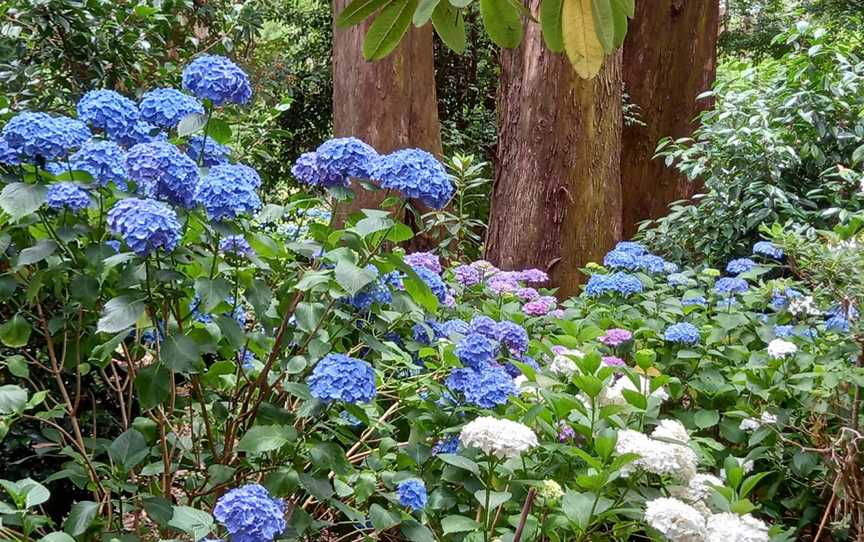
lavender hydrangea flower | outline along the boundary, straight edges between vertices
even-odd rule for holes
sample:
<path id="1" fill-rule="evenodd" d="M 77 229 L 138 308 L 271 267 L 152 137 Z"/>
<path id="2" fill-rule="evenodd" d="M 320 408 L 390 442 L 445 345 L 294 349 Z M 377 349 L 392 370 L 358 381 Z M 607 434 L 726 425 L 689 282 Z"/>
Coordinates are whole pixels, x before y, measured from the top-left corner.
<path id="1" fill-rule="evenodd" d="M 522 310 L 523 313 L 530 316 L 544 316 L 555 308 L 557 304 L 556 298 L 552 296 L 542 296 L 534 300 L 528 302 L 523 305 Z"/>
<path id="2" fill-rule="evenodd" d="M 219 245 L 219 251 L 224 254 L 228 254 L 240 257 L 248 258 L 254 255 L 254 251 L 246 239 L 241 235 L 232 235 L 221 239 Z"/>
<path id="3" fill-rule="evenodd" d="M 158 201 L 145 199 L 128 198 L 118 201 L 107 214 L 107 223 L 111 232 L 121 238 L 127 246 L 140 256 L 146 256 L 154 250 L 162 249 L 169 253 L 174 250 L 180 238 L 180 226 L 175 213 L 170 207 Z"/>
<path id="4" fill-rule="evenodd" d="M 619 357 L 613 356 L 602 356 L 602 363 L 607 366 L 614 367 L 626 367 L 626 362 Z"/>
<path id="5" fill-rule="evenodd" d="M 508 293 L 512 293 L 518 290 L 520 287 L 519 283 L 514 276 L 507 274 L 496 274 L 488 279 L 486 285 L 492 292 L 499 295 Z"/>
<path id="6" fill-rule="evenodd" d="M 66 182 L 62 182 L 49 185 L 46 196 L 46 203 L 49 208 L 57 210 L 67 209 L 73 212 L 78 212 L 87 208 L 91 202 L 88 192 L 77 184 Z"/>
<path id="7" fill-rule="evenodd" d="M 777 260 L 783 259 L 784 255 L 783 249 L 768 241 L 760 241 L 754 244 L 752 251 L 754 255 L 760 255 Z"/>
<path id="8" fill-rule="evenodd" d="M 479 284 L 481 281 L 482 274 L 480 270 L 470 265 L 460 265 L 453 268 L 452 271 L 454 277 L 462 286 L 469 287 Z"/>
<path id="9" fill-rule="evenodd" d="M 466 367 L 477 368 L 492 363 L 497 355 L 498 351 L 498 343 L 475 332 L 471 332 L 462 339 L 456 346 L 454 353 Z"/>
<path id="10" fill-rule="evenodd" d="M 112 139 L 121 137 L 131 131 L 139 120 L 140 114 L 137 105 L 131 100 L 112 90 L 94 90 L 86 93 L 79 101 L 77 107 L 78 119 L 95 128 L 103 130 Z"/>
<path id="11" fill-rule="evenodd" d="M 726 269 L 727 272 L 734 275 L 738 275 L 749 271 L 753 269 L 756 265 L 754 261 L 748 258 L 740 258 L 732 260 L 727 264 Z"/>
<path id="12" fill-rule="evenodd" d="M 424 509 L 427 503 L 427 493 L 425 485 L 423 481 L 418 479 L 409 479 L 403 481 L 398 484 L 397 489 L 398 498 L 401 505 L 414 511 L 418 511 Z"/>
<path id="13" fill-rule="evenodd" d="M 286 529 L 285 512 L 285 506 L 283 502 L 272 497 L 264 487 L 258 484 L 249 484 L 231 490 L 218 499 L 213 510 L 213 517 L 228 530 L 232 542 L 270 542 Z"/>
<path id="14" fill-rule="evenodd" d="M 610 328 L 599 339 L 599 341 L 607 346 L 616 347 L 621 345 L 632 339 L 632 333 L 628 330 L 617 328 Z"/>
<path id="15" fill-rule="evenodd" d="M 187 208 L 192 206 L 199 178 L 197 165 L 174 145 L 164 142 L 150 142 L 136 145 L 130 149 L 126 156 L 126 168 L 129 178 L 138 183 L 138 191 L 147 197 L 166 201 Z"/>
<path id="16" fill-rule="evenodd" d="M 138 106 L 142 120 L 154 126 L 169 129 L 174 129 L 187 116 L 194 113 L 203 114 L 205 109 L 199 100 L 174 88 L 157 88 L 143 94 Z"/>
<path id="17" fill-rule="evenodd" d="M 34 161 L 40 159 L 46 161 L 56 160 L 64 157 L 70 152 L 82 145 L 92 137 L 88 128 L 80 121 L 62 116 L 56 117 L 40 112 L 23 112 L 14 116 L 3 126 L 2 137 L 10 149 L 8 152 L 17 152 L 20 159 Z"/>
<path id="18" fill-rule="evenodd" d="M 380 157 L 374 161 L 370 174 L 371 178 L 380 182 L 382 188 L 395 190 L 401 193 L 404 197 L 418 199 L 426 205 L 435 209 L 442 209 L 453 196 L 454 188 L 446 172 L 440 163 L 431 153 L 418 149 L 404 149 Z"/>
<path id="19" fill-rule="evenodd" d="M 699 342 L 700 338 L 699 330 L 692 324 L 685 322 L 671 325 L 667 327 L 664 333 L 664 339 L 668 342 L 684 344 L 689 345 L 693 345 Z"/>
<path id="20" fill-rule="evenodd" d="M 519 280 L 523 281 L 530 284 L 538 284 L 547 282 L 550 279 L 547 273 L 539 269 L 531 268 L 519 272 Z"/>
<path id="21" fill-rule="evenodd" d="M 405 255 L 404 260 L 405 263 L 413 267 L 423 267 L 435 273 L 440 275 L 442 271 L 442 267 L 438 256 L 429 252 L 416 252 Z"/>
<path id="22" fill-rule="evenodd" d="M 203 167 L 211 167 L 228 163 L 231 151 L 230 147 L 220 144 L 208 136 L 193 136 L 187 141 L 186 148 L 186 153 L 196 164 L 200 163 Z"/>
<path id="23" fill-rule="evenodd" d="M 126 187 L 125 153 L 119 145 L 110 141 L 91 140 L 84 145 L 70 157 L 70 163 L 73 170 L 87 172 L 99 186 L 105 186 L 111 182 L 122 189 Z"/>
<path id="24" fill-rule="evenodd" d="M 635 276 L 619 272 L 612 274 L 595 274 L 590 277 L 585 288 L 585 294 L 589 297 L 598 297 L 612 293 L 617 293 L 626 297 L 643 291 L 643 286 L 640 280 Z"/>
<path id="25" fill-rule="evenodd" d="M 540 297 L 539 293 L 536 289 L 529 287 L 524 287 L 516 290 L 514 293 L 517 297 L 524 301 L 532 301 Z"/>
<path id="26" fill-rule="evenodd" d="M 238 182 L 237 176 L 233 174 L 233 169 L 222 167 L 215 167 L 210 169 L 207 175 L 199 182 L 194 195 L 195 202 L 203 206 L 209 218 L 216 221 L 232 220 L 244 215 L 252 215 L 261 205 L 260 199 L 252 186 L 244 182 Z"/>
<path id="27" fill-rule="evenodd" d="M 370 401 L 376 396 L 375 375 L 371 366 L 364 361 L 341 354 L 328 354 L 317 363 L 307 381 L 311 395 L 325 402 L 339 400 L 349 403 L 361 403 Z"/>
<path id="28" fill-rule="evenodd" d="M 246 104 L 250 101 L 252 94 L 252 88 L 247 74 L 235 64 L 225 57 L 213 55 L 200 55 L 191 62 L 184 70 L 182 76 L 182 85 L 184 89 L 189 91 L 202 100 L 209 99 L 215 106 L 220 106 L 226 103 L 232 103 L 241 105 Z"/>
<path id="29" fill-rule="evenodd" d="M 565 443 L 572 440 L 576 438 L 576 432 L 571 426 L 567 425 L 562 425 L 559 430 L 558 435 L 558 441 L 561 443 Z"/>
<path id="30" fill-rule="evenodd" d="M 518 354 L 523 354 L 527 351 L 529 338 L 526 330 L 518 324 L 508 321 L 498 322 L 496 328 L 498 341 L 505 346 L 512 352 Z"/>

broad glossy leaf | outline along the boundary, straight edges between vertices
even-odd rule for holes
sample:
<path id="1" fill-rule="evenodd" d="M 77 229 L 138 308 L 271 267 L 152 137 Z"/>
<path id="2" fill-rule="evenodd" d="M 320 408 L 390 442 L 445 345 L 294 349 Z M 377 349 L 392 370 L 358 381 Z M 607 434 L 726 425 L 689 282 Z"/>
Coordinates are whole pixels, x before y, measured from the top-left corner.
<path id="1" fill-rule="evenodd" d="M 33 185 L 25 183 L 12 183 L 5 186 L 0 195 L 0 208 L 11 216 L 13 222 L 36 211 L 41 206 L 45 199 L 46 187 L 42 185 Z"/>
<path id="2" fill-rule="evenodd" d="M 613 10 L 611 4 L 611 0 L 592 0 L 592 13 L 597 36 L 604 50 L 607 54 L 612 52 L 615 36 L 615 26 Z"/>
<path id="3" fill-rule="evenodd" d="M 507 0 L 480 0 L 480 10 L 482 21 L 491 40 L 497 45 L 503 48 L 516 48 L 522 40 L 523 30 L 521 17 L 518 10 Z"/>
<path id="4" fill-rule="evenodd" d="M 564 48 L 562 29 L 562 0 L 542 0 L 540 7 L 540 20 L 543 38 L 544 42 L 549 49 L 554 52 L 562 52 Z"/>
<path id="5" fill-rule="evenodd" d="M 337 18 L 336 23 L 338 27 L 347 27 L 360 23 L 379 8 L 387 3 L 387 0 L 354 0 L 349 5 L 344 8 Z"/>
<path id="6" fill-rule="evenodd" d="M 591 78 L 597 75 L 602 67 L 604 56 L 603 47 L 596 32 L 592 11 L 591 0 L 563 0 L 562 13 L 562 24 L 564 49 L 574 69 L 581 78 Z"/>
<path id="7" fill-rule="evenodd" d="M 443 42 L 451 49 L 460 54 L 464 52 L 466 44 L 466 36 L 464 19 L 461 10 L 456 9 L 450 2 L 442 1 L 438 3 L 432 15 L 432 22 L 435 30 Z"/>
<path id="8" fill-rule="evenodd" d="M 97 332 L 116 333 L 125 329 L 132 327 L 143 314 L 145 307 L 143 302 L 130 296 L 120 296 L 112 299 L 107 302 L 103 309 L 102 315 L 98 322 L 97 327 Z"/>
<path id="9" fill-rule="evenodd" d="M 381 11 L 370 26 L 365 37 L 363 45 L 363 57 L 368 60 L 380 60 L 386 56 L 395 49 L 408 29 L 417 6 L 418 0 L 394 0 Z"/>

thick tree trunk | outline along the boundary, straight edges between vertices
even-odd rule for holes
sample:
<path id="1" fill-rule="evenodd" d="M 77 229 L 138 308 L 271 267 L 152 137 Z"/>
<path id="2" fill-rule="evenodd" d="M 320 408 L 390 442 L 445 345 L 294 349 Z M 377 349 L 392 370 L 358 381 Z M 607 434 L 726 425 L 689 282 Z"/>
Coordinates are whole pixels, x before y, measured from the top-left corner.
<path id="1" fill-rule="evenodd" d="M 371 145 L 383 154 L 407 147 L 420 148 L 441 156 L 441 139 L 436 100 L 431 23 L 419 29 L 412 26 L 396 50 L 383 60 L 369 63 L 362 58 L 362 43 L 370 21 L 347 29 L 333 26 L 333 101 L 334 135 L 338 137 L 355 136 Z M 364 208 L 377 208 L 384 196 L 384 191 L 370 192 L 355 186 L 356 197 L 351 203 L 337 207 L 336 220 L 340 225 L 348 215 Z M 346 0 L 333 0 L 333 11 L 337 16 L 350 2 Z"/>
<path id="2" fill-rule="evenodd" d="M 639 119 L 646 124 L 625 126 L 623 132 L 621 162 L 624 236 L 630 237 L 637 230 L 638 222 L 666 214 L 670 202 L 691 197 L 700 188 L 698 183 L 691 183 L 673 169 L 666 167 L 661 159 L 652 159 L 658 141 L 667 135 L 676 138 L 688 136 L 696 126 L 693 121 L 699 112 L 712 106 L 711 100 L 696 100 L 697 96 L 711 87 L 715 76 L 719 10 L 718 0 L 641 0 L 636 3 L 636 12 L 624 44 L 624 81 L 630 102 L 639 107 Z"/>
<path id="3" fill-rule="evenodd" d="M 523 42 L 518 49 L 502 52 L 502 71 L 498 99 L 499 138 L 489 231 L 487 237 L 486 258 L 504 269 L 542 268 L 550 273 L 552 285 L 559 287 L 559 296 L 576 294 L 582 278 L 579 269 L 589 262 L 598 260 L 621 237 L 621 191 L 619 162 L 622 115 L 621 100 L 621 53 L 606 58 L 601 74 L 591 80 L 580 79 L 563 55 L 550 53 L 542 42 L 539 25 L 528 23 Z M 531 0 L 531 8 L 536 13 L 540 1 Z"/>

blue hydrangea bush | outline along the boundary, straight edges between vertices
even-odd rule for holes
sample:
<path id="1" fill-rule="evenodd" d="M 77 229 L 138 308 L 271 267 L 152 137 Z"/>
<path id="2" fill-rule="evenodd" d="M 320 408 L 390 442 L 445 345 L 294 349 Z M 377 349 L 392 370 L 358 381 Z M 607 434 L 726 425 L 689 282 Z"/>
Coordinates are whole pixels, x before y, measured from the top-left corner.
<path id="1" fill-rule="evenodd" d="M 136 100 L 108 90 L 85 94 L 74 118 L 35 112 L 18 112 L 0 130 L 3 171 L 0 290 L 3 300 L 0 439 L 28 440 L 51 474 L 2 480 L 1 533 L 24 540 L 214 540 L 245 542 L 378 539 L 424 541 L 555 540 L 795 540 L 818 511 L 834 465 L 819 447 L 843 434 L 854 404 L 857 309 L 791 277 L 782 247 L 766 240 L 724 270 L 696 269 L 667 261 L 636 243 L 622 242 L 587 272 L 583 294 L 559 301 L 541 269 L 503 270 L 483 260 L 461 262 L 398 248 L 414 234 L 395 219 L 412 200 L 443 209 L 456 190 L 436 157 L 415 148 L 383 154 L 356 138 L 335 138 L 299 158 L 293 169 L 303 195 L 283 205 L 266 199 L 256 170 L 233 160 L 232 135 L 218 123 L 225 108 L 242 107 L 253 98 L 246 73 L 225 57 L 202 56 L 185 69 L 182 89 L 149 89 Z M 332 223 L 332 207 L 357 180 L 363 188 L 387 190 L 394 204 Z"/>

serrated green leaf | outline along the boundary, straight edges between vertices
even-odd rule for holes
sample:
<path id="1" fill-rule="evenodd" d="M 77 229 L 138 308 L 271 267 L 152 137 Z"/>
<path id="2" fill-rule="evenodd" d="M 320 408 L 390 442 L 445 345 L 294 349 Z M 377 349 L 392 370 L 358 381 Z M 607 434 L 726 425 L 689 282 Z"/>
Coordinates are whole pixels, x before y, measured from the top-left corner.
<path id="1" fill-rule="evenodd" d="M 279 449 L 286 444 L 296 439 L 297 433 L 293 427 L 276 425 L 269 425 L 265 426 L 255 426 L 251 428 L 244 434 L 239 443 L 238 450 L 249 453 L 263 453 Z"/>
<path id="2" fill-rule="evenodd" d="M 63 524 L 63 528 L 66 534 L 73 536 L 79 536 L 84 534 L 95 518 L 99 507 L 98 503 L 91 501 L 81 501 L 72 505 L 70 512 Z"/>
<path id="3" fill-rule="evenodd" d="M 144 313 L 145 307 L 143 302 L 130 296 L 119 296 L 108 301 L 103 308 L 102 315 L 97 324 L 97 332 L 114 333 L 124 330 L 133 326 Z"/>
<path id="4" fill-rule="evenodd" d="M 47 188 L 42 185 L 33 185 L 25 183 L 12 183 L 5 186 L 0 194 L 0 206 L 11 218 L 13 222 L 23 217 L 34 213 L 44 202 Z"/>

